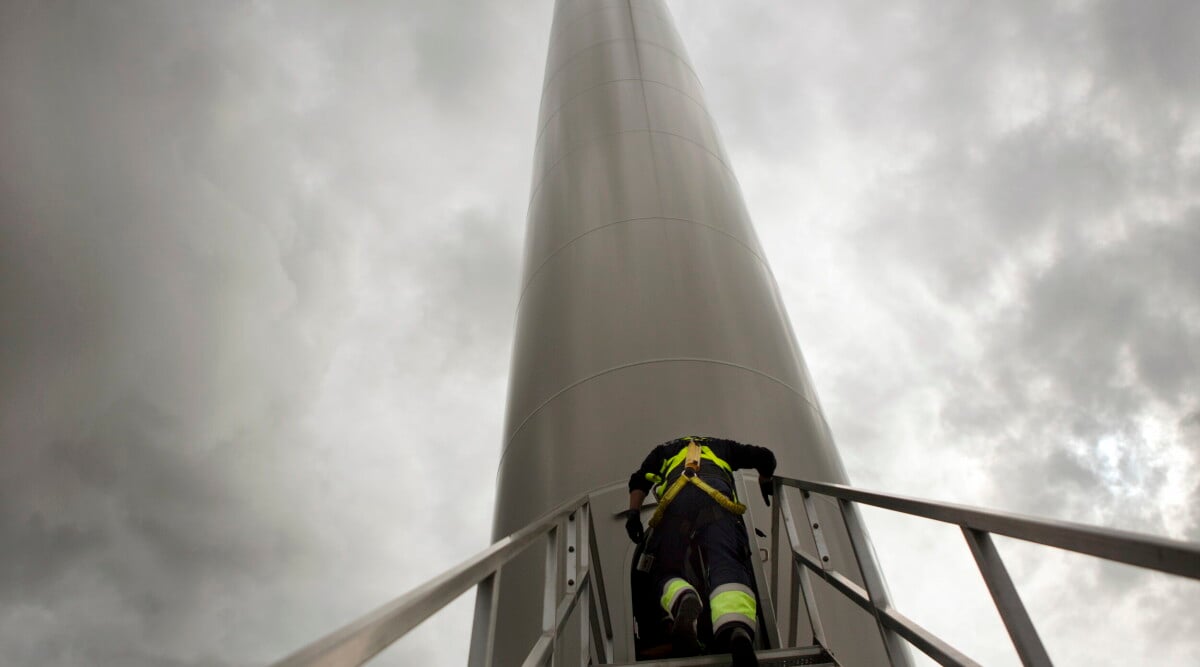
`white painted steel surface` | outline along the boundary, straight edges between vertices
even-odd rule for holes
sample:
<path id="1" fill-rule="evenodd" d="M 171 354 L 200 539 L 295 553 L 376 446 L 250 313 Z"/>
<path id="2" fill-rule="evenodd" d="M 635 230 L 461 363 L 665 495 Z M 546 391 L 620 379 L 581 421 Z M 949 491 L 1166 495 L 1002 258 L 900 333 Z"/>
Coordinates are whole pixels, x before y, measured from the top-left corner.
<path id="1" fill-rule="evenodd" d="M 555 7 L 532 175 L 525 256 L 495 512 L 494 539 L 511 533 L 562 501 L 599 485 L 625 479 L 654 444 L 685 434 L 715 435 L 770 447 L 778 454 L 780 474 L 838 483 L 847 480 L 729 160 L 704 101 L 703 90 L 665 5 L 657 0 L 560 0 Z M 540 633 L 542 561 L 530 555 L 507 567 L 496 588 L 495 664 L 518 664 Z M 886 660 L 873 618 L 818 581 L 817 598 L 831 650 L 844 665 L 878 665 Z M 616 634 L 631 632 L 626 593 L 630 547 L 627 541 L 602 549 L 603 564 Z M 609 507 L 595 506 L 594 520 L 599 539 L 625 540 L 613 513 L 623 509 L 624 495 L 617 493 Z M 862 584 L 845 532 L 831 529 L 827 536 L 835 566 Z M 629 640 L 617 637 L 617 660 L 631 660 Z M 832 526 L 840 524 L 835 504 L 822 507 Z"/>

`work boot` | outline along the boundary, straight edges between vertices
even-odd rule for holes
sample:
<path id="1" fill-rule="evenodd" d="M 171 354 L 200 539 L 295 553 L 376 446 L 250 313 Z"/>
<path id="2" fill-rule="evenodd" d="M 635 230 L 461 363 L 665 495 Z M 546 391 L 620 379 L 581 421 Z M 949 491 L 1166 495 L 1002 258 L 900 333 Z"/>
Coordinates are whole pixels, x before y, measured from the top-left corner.
<path id="1" fill-rule="evenodd" d="M 702 604 L 698 595 L 693 591 L 686 591 L 680 595 L 674 615 L 674 623 L 671 634 L 673 648 L 672 655 L 678 657 L 682 657 L 699 655 L 702 648 L 697 637 L 697 622 L 702 609 Z"/>
<path id="2" fill-rule="evenodd" d="M 732 667 L 757 667 L 758 663 L 754 649 L 752 638 L 746 630 L 740 627 L 736 627 L 732 632 L 729 643 L 731 654 L 733 660 Z"/>

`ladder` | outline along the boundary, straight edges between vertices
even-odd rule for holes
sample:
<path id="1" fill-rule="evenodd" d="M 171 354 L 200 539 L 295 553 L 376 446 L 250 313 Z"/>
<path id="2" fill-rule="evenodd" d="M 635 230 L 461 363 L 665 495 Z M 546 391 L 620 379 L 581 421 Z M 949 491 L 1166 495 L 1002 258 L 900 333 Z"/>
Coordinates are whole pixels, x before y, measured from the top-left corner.
<path id="1" fill-rule="evenodd" d="M 1200 545 L 1147 535 L 865 490 L 849 486 L 775 476 L 769 555 L 773 576 L 767 586 L 759 559 L 753 558 L 769 648 L 757 652 L 761 667 L 838 664 L 829 654 L 810 578 L 814 575 L 873 616 L 893 666 L 907 664 L 908 645 L 918 649 L 943 666 L 972 667 L 979 664 L 899 611 L 891 603 L 864 531 L 858 505 L 866 505 L 959 526 L 1023 665 L 1040 667 L 1052 664 L 990 535 L 995 534 L 1189 578 L 1200 579 Z M 495 585 L 505 565 L 540 542 L 545 553 L 542 629 L 522 664 L 526 667 L 550 665 L 569 618 L 578 618 L 578 665 L 623 665 L 643 667 L 689 667 L 727 664 L 728 656 L 717 655 L 632 662 L 614 655 L 614 631 L 598 555 L 593 516 L 593 497 L 610 484 L 571 499 L 450 570 L 273 664 L 277 667 L 344 666 L 361 665 L 466 591 L 476 587 L 480 609 L 495 615 Z M 814 503 L 816 496 L 835 500 L 851 543 L 864 587 L 833 567 Z M 781 570 L 785 562 L 790 566 L 789 624 L 786 643 L 775 621 L 779 616 L 771 601 L 780 599 Z M 806 515 L 804 525 L 816 548 L 813 554 L 802 547 L 798 525 L 786 496 L 798 492 Z M 483 636 L 472 652 L 472 661 L 491 666 L 490 637 Z M 800 645 L 798 634 L 801 601 L 812 636 L 811 644 Z"/>

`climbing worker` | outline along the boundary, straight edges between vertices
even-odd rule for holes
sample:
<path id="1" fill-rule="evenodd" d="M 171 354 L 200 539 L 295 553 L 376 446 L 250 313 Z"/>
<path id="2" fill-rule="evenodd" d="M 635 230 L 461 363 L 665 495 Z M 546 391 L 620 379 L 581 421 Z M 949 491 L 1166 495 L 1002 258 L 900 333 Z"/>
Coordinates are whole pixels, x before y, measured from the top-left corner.
<path id="1" fill-rule="evenodd" d="M 695 655 L 701 652 L 697 624 L 704 605 L 695 584 L 706 584 L 715 646 L 732 652 L 734 667 L 752 667 L 757 665 L 753 644 L 757 624 L 756 603 L 747 534 L 741 516 L 746 507 L 737 501 L 732 471 L 744 468 L 756 468 L 763 501 L 770 506 L 776 458 L 770 449 L 724 439 L 688 435 L 656 446 L 629 480 L 629 508 L 624 514 L 630 539 L 644 548 L 639 569 L 646 569 L 660 594 L 661 605 L 673 623 L 670 633 L 674 656 Z M 640 511 L 647 494 L 653 486 L 659 503 L 649 523 L 650 531 L 648 540 L 642 525 Z M 690 582 L 685 575 L 692 550 L 698 550 L 705 574 L 695 574 Z"/>

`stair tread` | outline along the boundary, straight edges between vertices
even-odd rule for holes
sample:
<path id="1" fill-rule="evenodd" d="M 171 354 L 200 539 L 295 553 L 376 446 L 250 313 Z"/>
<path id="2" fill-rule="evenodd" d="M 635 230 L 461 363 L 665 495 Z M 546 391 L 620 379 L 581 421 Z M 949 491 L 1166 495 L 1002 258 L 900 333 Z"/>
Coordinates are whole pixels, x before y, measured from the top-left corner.
<path id="1" fill-rule="evenodd" d="M 818 645 L 808 647 L 761 650 L 756 652 L 760 667 L 790 667 L 802 665 L 816 667 L 837 667 L 837 663 Z M 728 666 L 730 657 L 726 654 L 718 654 L 681 658 L 674 658 L 623 663 L 612 667 L 693 667 Z"/>

